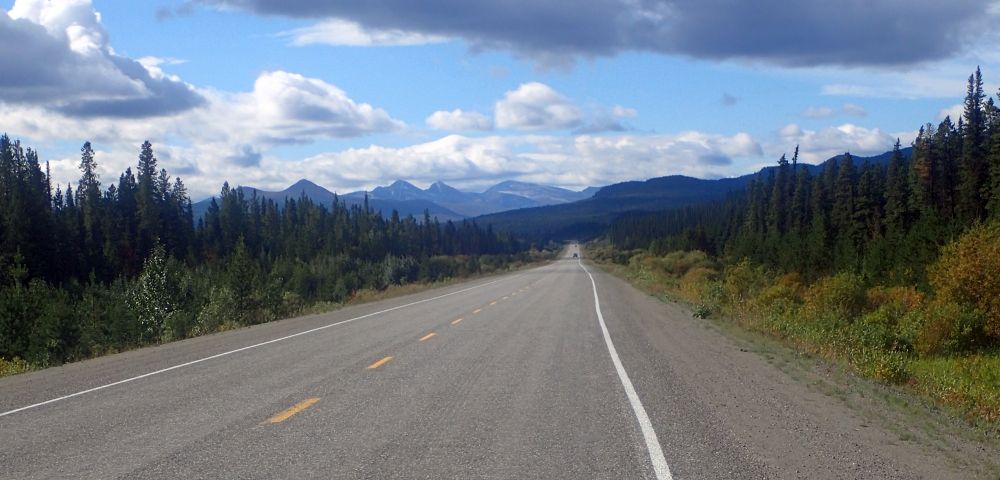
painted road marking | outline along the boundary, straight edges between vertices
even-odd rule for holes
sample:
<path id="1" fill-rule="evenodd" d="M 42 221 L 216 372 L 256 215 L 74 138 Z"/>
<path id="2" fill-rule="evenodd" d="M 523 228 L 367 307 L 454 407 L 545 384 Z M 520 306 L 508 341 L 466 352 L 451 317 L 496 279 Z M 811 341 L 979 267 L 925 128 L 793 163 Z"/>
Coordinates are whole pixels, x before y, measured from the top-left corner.
<path id="1" fill-rule="evenodd" d="M 342 321 L 252 345 L 225 352 L 169 367 L 133 377 L 41 402 L 12 410 L 0 413 L 1 417 L 94 392 L 178 369 L 244 351 L 275 343 L 370 317 L 447 297 L 477 289 L 524 275 L 519 274 L 505 278 L 431 298 L 418 301 L 390 308 Z"/>
<path id="2" fill-rule="evenodd" d="M 375 369 L 389 361 L 393 358 L 392 356 L 388 356 L 371 365 L 366 368 L 369 369 Z"/>
<path id="3" fill-rule="evenodd" d="M 490 306 L 493 306 L 497 304 L 497 302 L 495 301 L 491 303 L 490 302 Z"/>
<path id="4" fill-rule="evenodd" d="M 454 325 L 462 321 L 464 319 L 460 318 L 456 320 L 451 323 L 453 325 Z"/>
<path id="5" fill-rule="evenodd" d="M 279 423 L 284 421 L 296 414 L 304 410 L 319 401 L 319 398 L 311 398 L 301 402 L 290 408 L 272 417 L 263 423 Z"/>
<path id="6" fill-rule="evenodd" d="M 505 300 L 509 298 L 509 297 L 506 296 L 501 299 L 504 300 Z"/>
<path id="7" fill-rule="evenodd" d="M 636 416 L 648 450 L 655 475 L 660 480 L 673 480 L 661 446 L 647 414 L 626 372 L 614 346 L 602 314 L 596 284 L 593 277 L 580 260 L 579 265 L 586 272 L 592 283 L 595 302 L 595 308 L 607 347 L 616 370 L 632 408 Z"/>
<path id="8" fill-rule="evenodd" d="M 421 341 L 421 342 L 430 338 L 436 335 L 436 333 L 431 333 L 427 335 L 420 339 L 418 340 Z"/>
<path id="9" fill-rule="evenodd" d="M 476 314 L 482 311 L 482 309 L 478 309 L 474 311 L 473 310 L 473 314 Z"/>

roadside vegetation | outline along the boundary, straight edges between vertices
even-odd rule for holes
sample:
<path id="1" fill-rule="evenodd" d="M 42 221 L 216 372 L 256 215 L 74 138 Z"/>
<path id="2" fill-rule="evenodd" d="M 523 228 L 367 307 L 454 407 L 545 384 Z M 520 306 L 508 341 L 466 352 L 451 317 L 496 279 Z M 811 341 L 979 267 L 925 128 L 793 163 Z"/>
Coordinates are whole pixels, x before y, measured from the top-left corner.
<path id="1" fill-rule="evenodd" d="M 855 165 L 849 153 L 828 162 L 815 174 L 797 165 L 797 154 L 751 181 L 746 191 L 733 192 L 726 200 L 667 211 L 624 215 L 611 225 L 604 246 L 592 245 L 591 258 L 628 276 L 652 292 L 666 292 L 691 304 L 695 316 L 721 315 L 745 328 L 788 343 L 802 351 L 843 362 L 859 374 L 924 395 L 995 431 L 1000 425 L 1000 109 L 983 92 L 979 70 L 969 77 L 964 116 L 956 124 L 948 117 L 936 127 L 922 127 L 908 158 L 897 143 L 889 163 Z"/>
<path id="2" fill-rule="evenodd" d="M 426 213 L 422 221 L 392 213 L 387 219 L 367 206 L 317 205 L 308 198 L 286 199 L 283 205 L 242 194 L 226 185 L 203 219 L 194 220 L 184 184 L 157 167 L 150 143 L 142 145 L 136 178 L 130 168 L 106 189 L 102 189 L 94 153 L 88 142 L 81 151 L 81 179 L 75 190 L 52 185 L 35 152 L 4 136 L 0 138 L 0 376 L 8 375 L 164 342 L 315 312 L 448 280 L 501 272 L 554 257 L 558 244 L 541 249 L 472 222 L 441 224 Z"/>

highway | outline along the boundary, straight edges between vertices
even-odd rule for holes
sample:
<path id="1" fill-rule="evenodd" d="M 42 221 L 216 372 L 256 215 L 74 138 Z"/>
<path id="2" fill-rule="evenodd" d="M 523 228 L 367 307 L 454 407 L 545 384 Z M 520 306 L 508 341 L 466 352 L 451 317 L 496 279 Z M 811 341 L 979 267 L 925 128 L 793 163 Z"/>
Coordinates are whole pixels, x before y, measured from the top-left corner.
<path id="1" fill-rule="evenodd" d="M 917 445 L 889 441 L 888 434 L 870 428 L 835 399 L 794 382 L 755 353 L 745 351 L 679 307 L 652 298 L 570 255 L 579 251 L 570 246 L 565 257 L 546 266 L 425 291 L 418 294 L 173 343 L 31 373 L 0 379 L 0 478 L 870 478 L 953 478 L 960 474 Z"/>

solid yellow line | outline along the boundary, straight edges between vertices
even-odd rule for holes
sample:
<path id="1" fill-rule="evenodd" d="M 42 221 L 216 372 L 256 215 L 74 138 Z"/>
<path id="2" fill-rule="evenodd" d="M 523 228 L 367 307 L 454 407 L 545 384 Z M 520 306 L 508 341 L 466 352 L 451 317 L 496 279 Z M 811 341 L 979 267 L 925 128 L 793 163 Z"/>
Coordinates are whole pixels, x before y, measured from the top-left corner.
<path id="1" fill-rule="evenodd" d="M 493 302 L 489 305 L 492 306 L 497 304 L 497 302 Z"/>
<path id="2" fill-rule="evenodd" d="M 474 311 L 473 314 L 476 314 L 482 311 L 482 309 L 478 309 Z"/>
<path id="3" fill-rule="evenodd" d="M 315 403 L 319 401 L 319 398 L 311 398 L 301 402 L 290 408 L 268 419 L 265 423 L 279 423 L 284 421 L 296 414 L 304 410 Z"/>
<path id="4" fill-rule="evenodd" d="M 452 325 L 456 324 L 462 321 L 464 319 L 460 318 L 452 322 Z"/>
<path id="5" fill-rule="evenodd" d="M 384 364 L 393 358 L 392 356 L 388 356 L 366 368 L 370 369 L 374 369 Z"/>
<path id="6" fill-rule="evenodd" d="M 423 341 L 435 336 L 436 333 L 431 333 L 427 335 L 420 339 L 419 340 L 419 341 Z"/>

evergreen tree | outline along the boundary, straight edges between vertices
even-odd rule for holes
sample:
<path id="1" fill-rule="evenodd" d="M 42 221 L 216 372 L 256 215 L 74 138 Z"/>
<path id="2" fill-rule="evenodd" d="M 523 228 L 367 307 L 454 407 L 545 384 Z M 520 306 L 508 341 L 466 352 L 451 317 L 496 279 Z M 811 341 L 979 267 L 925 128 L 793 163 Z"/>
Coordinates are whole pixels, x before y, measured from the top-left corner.
<path id="1" fill-rule="evenodd" d="M 989 185 L 989 170 L 986 158 L 985 142 L 987 113 L 983 110 L 985 97 L 980 69 L 978 68 L 969 78 L 967 94 L 964 107 L 964 121 L 962 150 L 959 168 L 961 179 L 958 187 L 960 200 L 958 205 L 962 221 L 966 223 L 984 218 L 986 199 L 991 192 Z"/>
<path id="2" fill-rule="evenodd" d="M 157 173 L 156 169 L 157 161 L 153 152 L 151 143 L 146 140 L 141 147 L 138 165 L 138 183 L 135 196 L 136 200 L 136 217 L 137 221 L 136 244 L 136 250 L 141 259 L 145 259 L 155 244 L 160 241 L 162 228 L 162 212 L 160 206 L 160 197 L 157 187 Z"/>

